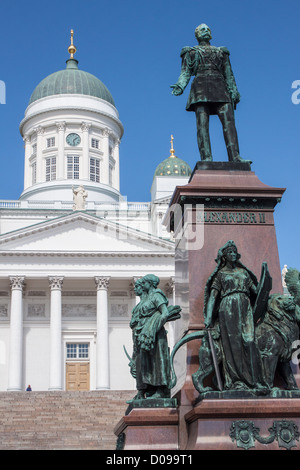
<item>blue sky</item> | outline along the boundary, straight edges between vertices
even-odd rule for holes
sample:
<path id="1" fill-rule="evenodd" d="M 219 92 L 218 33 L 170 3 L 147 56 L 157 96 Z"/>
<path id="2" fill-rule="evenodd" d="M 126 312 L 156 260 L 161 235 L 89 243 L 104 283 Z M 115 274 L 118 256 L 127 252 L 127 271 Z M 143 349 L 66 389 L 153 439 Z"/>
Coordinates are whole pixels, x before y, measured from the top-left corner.
<path id="1" fill-rule="evenodd" d="M 70 36 L 70 28 L 74 28 L 74 42 L 77 48 L 76 56 L 80 68 L 95 75 L 103 81 L 113 96 L 125 129 L 120 149 L 121 165 L 121 192 L 131 201 L 148 201 L 154 172 L 157 165 L 169 155 L 170 137 L 173 133 L 176 155 L 189 163 L 192 169 L 199 158 L 196 140 L 195 115 L 185 111 L 189 86 L 181 97 L 172 96 L 170 86 L 177 81 L 180 71 L 180 51 L 183 46 L 196 44 L 193 31 L 202 21 L 211 27 L 214 45 L 227 47 L 231 53 L 231 61 L 241 98 L 236 113 L 236 121 L 242 157 L 253 160 L 252 168 L 263 183 L 287 189 L 282 201 L 276 208 L 275 217 L 281 265 L 286 264 L 300 268 L 299 241 L 299 168 L 300 105 L 292 104 L 292 83 L 300 78 L 299 33 L 299 0 L 242 0 L 184 0 L 119 0 L 25 1 L 1 1 L 0 58 L 0 79 L 6 83 L 6 105 L 0 105 L 0 131 L 1 139 L 0 156 L 2 167 L 0 178 L 0 199 L 18 199 L 23 189 L 23 167 L 24 151 L 19 126 L 33 89 L 46 76 L 65 67 Z M 211 119 L 211 136 L 214 160 L 227 160 L 221 128 L 217 118 Z"/>

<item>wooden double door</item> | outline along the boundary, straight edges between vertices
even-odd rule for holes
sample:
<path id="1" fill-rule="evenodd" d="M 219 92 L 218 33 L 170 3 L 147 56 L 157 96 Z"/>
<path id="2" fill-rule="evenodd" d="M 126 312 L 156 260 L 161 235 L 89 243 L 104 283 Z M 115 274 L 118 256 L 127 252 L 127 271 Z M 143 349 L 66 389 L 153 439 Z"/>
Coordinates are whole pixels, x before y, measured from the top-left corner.
<path id="1" fill-rule="evenodd" d="M 90 366 L 89 362 L 70 362 L 66 364 L 66 391 L 90 391 Z"/>

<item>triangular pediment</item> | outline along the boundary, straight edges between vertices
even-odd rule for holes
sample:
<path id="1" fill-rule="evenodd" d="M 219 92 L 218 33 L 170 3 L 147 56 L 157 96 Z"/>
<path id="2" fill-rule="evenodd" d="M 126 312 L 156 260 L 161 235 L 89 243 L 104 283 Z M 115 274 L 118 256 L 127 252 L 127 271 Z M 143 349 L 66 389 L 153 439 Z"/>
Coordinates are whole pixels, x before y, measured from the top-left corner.
<path id="1" fill-rule="evenodd" d="M 94 253 L 92 252 L 115 253 L 160 252 L 173 252 L 173 243 L 155 236 L 118 224 L 117 223 L 82 212 L 75 212 L 65 216 L 56 218 L 5 234 L 0 236 L 0 252 L 26 252 L 39 253 L 43 252 L 60 253 Z"/>

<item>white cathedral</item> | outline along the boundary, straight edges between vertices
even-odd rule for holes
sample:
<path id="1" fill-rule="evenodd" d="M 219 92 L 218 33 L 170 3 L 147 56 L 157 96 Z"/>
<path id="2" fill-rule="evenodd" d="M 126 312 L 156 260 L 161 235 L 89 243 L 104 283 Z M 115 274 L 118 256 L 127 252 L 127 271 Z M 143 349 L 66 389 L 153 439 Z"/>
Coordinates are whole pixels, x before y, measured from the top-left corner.
<path id="1" fill-rule="evenodd" d="M 161 223 L 176 185 L 187 184 L 191 171 L 190 167 L 175 155 L 172 140 L 170 154 L 155 170 L 149 202 L 129 202 L 120 193 L 119 153 L 123 129 L 113 97 L 103 83 L 93 75 L 79 69 L 72 33 L 66 68 L 49 75 L 39 83 L 32 93 L 20 127 L 20 132 L 25 144 L 24 189 L 17 201 L 0 201 L 0 391 L 24 391 L 29 383 L 33 391 L 60 390 L 135 390 L 135 382 L 130 373 L 123 345 L 131 354 L 132 340 L 129 324 L 131 312 L 137 300 L 133 290 L 135 279 L 150 273 L 156 274 L 161 281 L 159 286 L 174 303 L 174 242 Z M 170 347 L 175 333 L 169 330 Z"/>

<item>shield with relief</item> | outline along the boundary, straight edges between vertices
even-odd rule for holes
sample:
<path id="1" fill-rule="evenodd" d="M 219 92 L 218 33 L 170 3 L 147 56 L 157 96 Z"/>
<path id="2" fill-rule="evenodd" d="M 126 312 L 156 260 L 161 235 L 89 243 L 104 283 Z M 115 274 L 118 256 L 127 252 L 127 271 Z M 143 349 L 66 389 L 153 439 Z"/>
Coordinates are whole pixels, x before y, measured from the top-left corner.
<path id="1" fill-rule="evenodd" d="M 257 295 L 255 303 L 253 310 L 253 314 L 254 322 L 255 323 L 262 320 L 266 312 L 267 308 L 268 301 L 271 289 L 272 289 L 272 279 L 269 272 L 268 267 L 265 261 L 262 265 L 261 276 L 257 291 Z"/>

